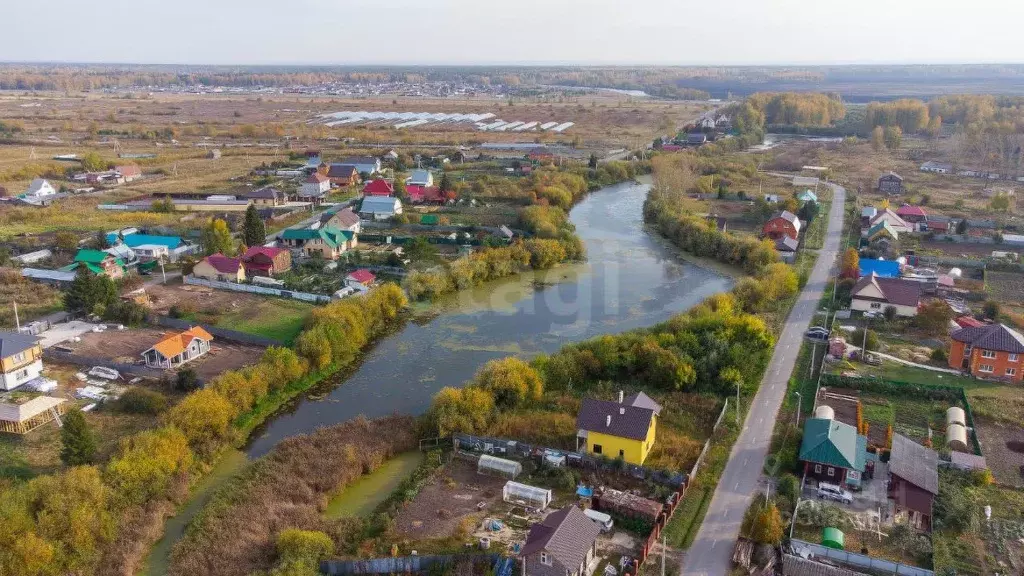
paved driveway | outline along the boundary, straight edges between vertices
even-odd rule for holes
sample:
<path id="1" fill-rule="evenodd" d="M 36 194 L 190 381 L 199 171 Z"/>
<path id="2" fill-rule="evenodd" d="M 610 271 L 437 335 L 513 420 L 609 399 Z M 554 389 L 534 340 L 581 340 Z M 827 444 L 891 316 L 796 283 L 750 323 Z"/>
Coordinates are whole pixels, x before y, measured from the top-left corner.
<path id="1" fill-rule="evenodd" d="M 810 325 L 836 260 L 841 241 L 845 192 L 841 186 L 831 184 L 833 195 L 825 243 L 806 285 L 789 315 L 759 389 L 754 398 L 742 431 L 733 448 L 702 525 L 693 544 L 685 556 L 682 575 L 724 576 L 730 572 L 732 554 L 744 513 L 756 492 L 778 412 L 787 389 L 787 382 L 793 370 L 804 333 Z"/>

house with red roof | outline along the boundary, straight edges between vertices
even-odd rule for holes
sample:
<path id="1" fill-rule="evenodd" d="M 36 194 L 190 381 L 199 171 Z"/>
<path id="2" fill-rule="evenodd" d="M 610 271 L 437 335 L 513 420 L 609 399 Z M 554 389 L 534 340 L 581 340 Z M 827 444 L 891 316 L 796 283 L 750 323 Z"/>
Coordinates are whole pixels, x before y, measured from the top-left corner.
<path id="1" fill-rule="evenodd" d="M 369 288 L 376 279 L 375 275 L 366 269 L 359 269 L 346 276 L 345 281 L 346 285 L 361 289 Z"/>
<path id="2" fill-rule="evenodd" d="M 895 212 L 898 216 L 908 223 L 919 223 L 927 221 L 927 214 L 923 208 L 919 206 L 913 206 L 908 204 L 904 204 Z"/>
<path id="3" fill-rule="evenodd" d="M 243 265 L 241 259 L 229 257 L 219 253 L 205 257 L 196 264 L 191 275 L 195 277 L 214 281 L 243 282 L 246 278 L 245 270 Z"/>
<path id="4" fill-rule="evenodd" d="M 131 182 L 142 177 L 142 170 L 136 165 L 117 165 L 113 168 L 115 172 L 120 173 L 121 177 L 124 182 Z"/>
<path id="5" fill-rule="evenodd" d="M 443 204 L 446 200 L 446 196 L 442 193 L 438 187 L 431 186 L 427 187 L 415 185 L 407 185 L 406 190 L 407 194 L 413 203 L 430 203 Z"/>
<path id="6" fill-rule="evenodd" d="M 373 180 L 365 185 L 363 189 L 363 194 L 366 196 L 390 196 L 394 195 L 394 185 L 386 180 L 378 178 Z"/>
<path id="7" fill-rule="evenodd" d="M 773 240 L 777 240 L 783 236 L 787 236 L 793 238 L 799 238 L 802 223 L 796 215 L 788 211 L 783 211 L 772 216 L 765 224 L 762 231 L 765 236 Z"/>
<path id="8" fill-rule="evenodd" d="M 256 276 L 272 277 L 290 270 L 291 264 L 291 255 L 289 251 L 283 248 L 260 246 L 255 246 L 246 250 L 241 259 L 246 274 L 251 277 Z"/>

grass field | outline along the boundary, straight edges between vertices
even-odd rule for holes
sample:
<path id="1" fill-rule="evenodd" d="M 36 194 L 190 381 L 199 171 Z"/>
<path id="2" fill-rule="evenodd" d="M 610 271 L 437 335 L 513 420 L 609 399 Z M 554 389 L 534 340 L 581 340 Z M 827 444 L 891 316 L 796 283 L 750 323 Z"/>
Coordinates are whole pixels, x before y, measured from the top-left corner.
<path id="1" fill-rule="evenodd" d="M 279 298 L 263 298 L 254 306 L 248 306 L 244 309 L 236 309 L 219 317 L 215 324 L 218 327 L 276 339 L 290 344 L 301 331 L 305 321 L 313 308 L 312 304 L 296 300 Z"/>

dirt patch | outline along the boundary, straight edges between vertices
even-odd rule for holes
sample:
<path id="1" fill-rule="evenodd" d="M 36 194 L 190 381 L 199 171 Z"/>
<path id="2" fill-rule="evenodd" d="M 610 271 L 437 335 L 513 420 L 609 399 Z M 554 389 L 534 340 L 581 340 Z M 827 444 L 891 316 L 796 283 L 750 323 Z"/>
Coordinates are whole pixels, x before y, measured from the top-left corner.
<path id="1" fill-rule="evenodd" d="M 99 333 L 90 332 L 83 335 L 79 343 L 65 343 L 77 355 L 100 358 L 110 361 L 125 363 L 141 363 L 141 354 L 162 339 L 176 331 L 151 328 L 134 328 L 122 330 L 109 330 Z M 263 354 L 264 348 L 258 346 L 237 344 L 214 338 L 210 352 L 186 365 L 196 370 L 201 379 L 210 379 L 225 371 L 256 363 Z"/>
<path id="2" fill-rule="evenodd" d="M 976 431 L 987 463 L 997 481 L 1018 487 L 1024 487 L 1024 431 L 1018 427 L 981 418 L 976 418 Z"/>
<path id="3" fill-rule="evenodd" d="M 197 311 L 202 311 L 208 309 L 220 314 L 237 310 L 243 310 L 257 305 L 262 301 L 266 300 L 266 296 L 259 296 L 245 293 L 222 290 L 215 290 L 207 287 L 186 285 L 179 283 L 172 283 L 167 285 L 152 285 L 146 287 L 146 291 L 150 298 L 154 312 L 161 314 L 167 314 L 171 307 L 186 304 Z"/>
<path id="4" fill-rule="evenodd" d="M 411 539 L 423 539 L 449 536 L 462 526 L 464 519 L 469 519 L 466 528 L 470 531 L 476 531 L 477 523 L 485 516 L 495 514 L 497 505 L 502 504 L 502 488 L 506 482 L 505 478 L 477 474 L 475 464 L 461 460 L 452 460 L 398 515 L 394 524 L 398 533 Z"/>

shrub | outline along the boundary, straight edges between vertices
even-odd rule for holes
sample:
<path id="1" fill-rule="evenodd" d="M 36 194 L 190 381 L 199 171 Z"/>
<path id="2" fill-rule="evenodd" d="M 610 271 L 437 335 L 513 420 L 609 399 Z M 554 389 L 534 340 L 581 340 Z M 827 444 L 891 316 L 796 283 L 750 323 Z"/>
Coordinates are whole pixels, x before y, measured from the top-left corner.
<path id="1" fill-rule="evenodd" d="M 156 415 L 164 411 L 168 404 L 168 400 L 165 395 L 157 391 L 139 387 L 132 387 L 122 394 L 118 399 L 115 405 L 118 410 L 126 413 Z"/>
<path id="2" fill-rule="evenodd" d="M 289 528 L 281 531 L 277 538 L 276 547 L 279 559 L 286 561 L 308 561 L 315 562 L 334 552 L 334 544 L 328 535 L 322 532 L 302 530 L 294 528 Z"/>
<path id="3" fill-rule="evenodd" d="M 877 351 L 879 348 L 879 339 L 876 332 L 871 330 L 867 330 L 866 349 L 869 351 Z M 865 346 L 864 333 L 864 328 L 858 328 L 852 333 L 851 340 L 852 344 L 859 347 Z"/>
<path id="4" fill-rule="evenodd" d="M 937 348 L 932 350 L 930 354 L 930 359 L 936 362 L 946 362 L 948 359 L 948 354 L 945 349 L 941 348 Z"/>
<path id="5" fill-rule="evenodd" d="M 478 372 L 475 378 L 475 384 L 489 392 L 494 398 L 495 404 L 501 407 L 513 407 L 528 401 L 539 401 L 543 393 L 543 382 L 540 376 L 534 368 L 522 360 L 514 357 L 509 357 L 502 359 L 488 361 Z"/>
<path id="6" fill-rule="evenodd" d="M 175 382 L 176 389 L 180 391 L 189 392 L 196 390 L 201 386 L 196 371 L 190 367 L 179 369 L 176 375 Z"/>
<path id="7" fill-rule="evenodd" d="M 226 438 L 234 410 L 230 402 L 214 389 L 202 389 L 192 393 L 170 411 L 167 417 L 168 421 L 180 430 L 188 439 L 190 446 L 200 451 L 208 450 Z"/>
<path id="8" fill-rule="evenodd" d="M 159 429 L 143 432 L 129 437 L 121 442 L 118 451 L 108 464 L 105 472 L 108 484 L 129 504 L 142 504 L 165 493 L 172 478 L 177 475 L 186 473 L 192 466 L 193 458 L 185 435 L 175 427 L 164 427 Z"/>

